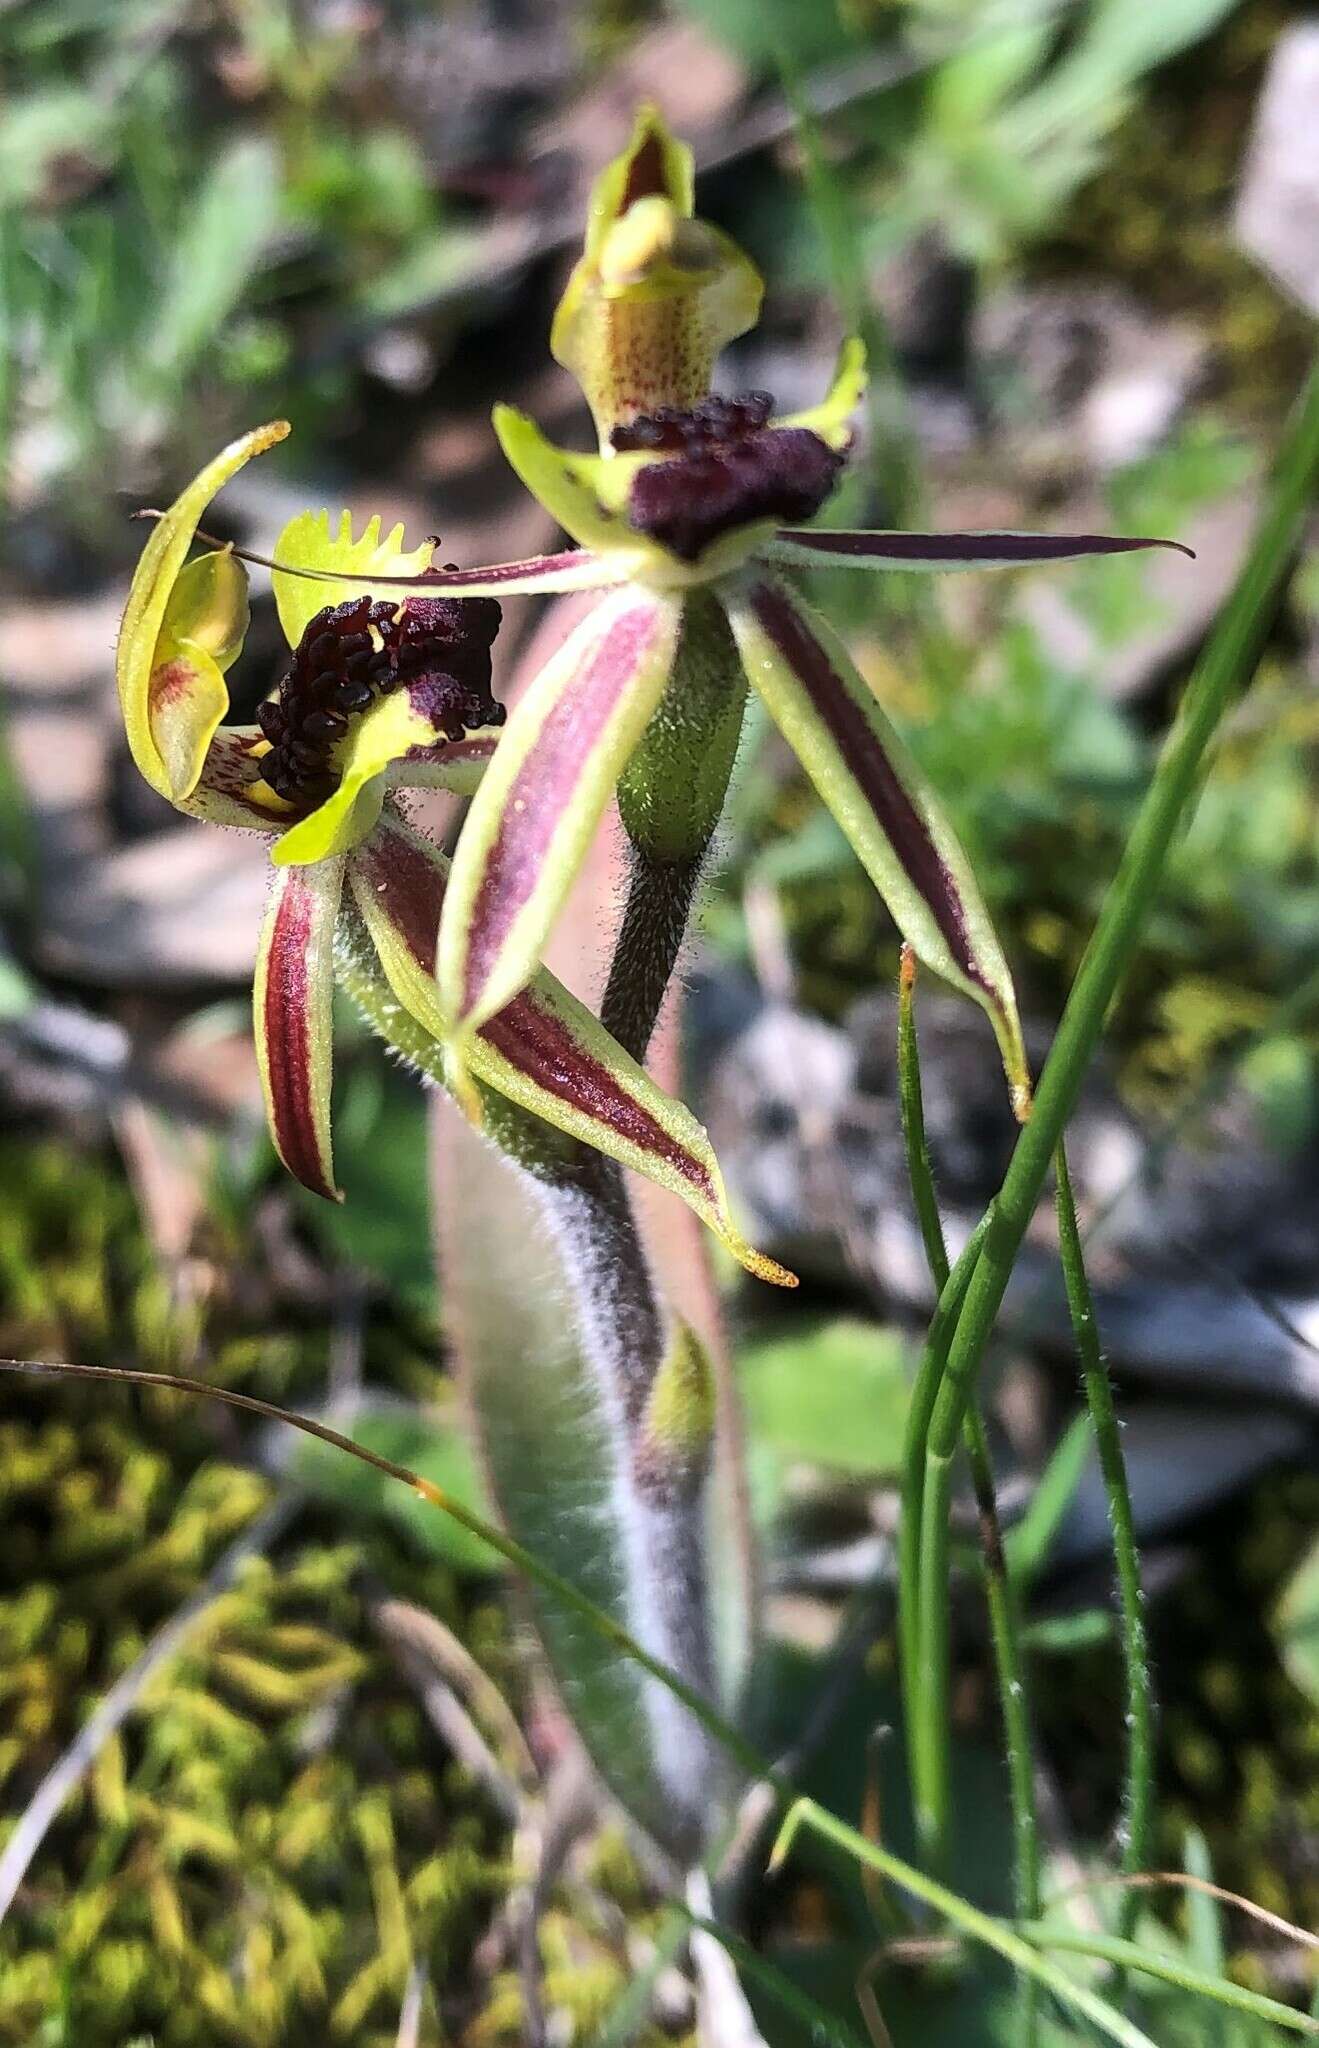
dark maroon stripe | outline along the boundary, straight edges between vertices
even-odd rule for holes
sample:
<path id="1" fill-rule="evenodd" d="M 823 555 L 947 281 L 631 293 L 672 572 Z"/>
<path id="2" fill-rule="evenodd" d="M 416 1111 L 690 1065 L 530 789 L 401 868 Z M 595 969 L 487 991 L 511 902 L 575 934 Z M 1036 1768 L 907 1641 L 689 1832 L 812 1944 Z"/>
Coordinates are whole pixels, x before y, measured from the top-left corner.
<path id="1" fill-rule="evenodd" d="M 968 564 L 979 561 L 1044 562 L 1086 555 L 1104 555 L 1158 547 L 1178 550 L 1194 560 L 1194 551 L 1179 542 L 1160 538 L 1095 535 L 1040 535 L 1013 533 L 928 534 L 901 532 L 887 534 L 813 529 L 781 529 L 775 538 L 826 555 L 860 558 L 877 556 Z"/>
<path id="2" fill-rule="evenodd" d="M 629 165 L 626 180 L 619 207 L 619 214 L 626 212 L 639 198 L 652 196 L 673 197 L 666 184 L 664 152 L 659 137 L 651 131 L 635 152 Z"/>
<path id="3" fill-rule="evenodd" d="M 550 1095 L 599 1121 L 621 1138 L 664 1160 L 710 1202 L 718 1201 L 708 1170 L 616 1081 L 605 1064 L 584 1049 L 564 1020 L 526 991 L 480 1028 L 477 1035 Z M 379 831 L 353 856 L 356 865 L 422 970 L 434 972 L 437 930 L 445 891 L 445 875 L 408 834 L 388 827 Z"/>
<path id="4" fill-rule="evenodd" d="M 354 862 L 384 912 L 425 974 L 435 974 L 438 928 L 447 879 L 435 856 L 427 854 L 408 833 L 382 820 L 375 833 L 353 855 Z"/>
<path id="5" fill-rule="evenodd" d="M 803 687 L 836 744 L 846 768 L 861 789 L 906 874 L 931 911 L 955 961 L 969 979 L 992 994 L 992 988 L 976 958 L 968 936 L 959 889 L 919 813 L 893 767 L 867 717 L 791 600 L 774 586 L 760 582 L 752 592 L 751 605 L 763 629 Z"/>
<path id="6" fill-rule="evenodd" d="M 271 1101 L 279 1152 L 290 1172 L 309 1189 L 331 1200 L 337 1193 L 325 1177 L 316 1137 L 310 1070 L 311 1061 L 309 949 L 314 933 L 316 906 L 313 894 L 297 869 L 289 869 L 284 883 L 267 954 L 264 1024 Z"/>
<path id="7" fill-rule="evenodd" d="M 516 1068 L 552 1096 L 604 1125 L 621 1139 L 664 1161 L 711 1204 L 718 1204 L 709 1171 L 615 1080 L 604 1063 L 585 1050 L 563 1019 L 538 1001 L 533 993 L 525 991 L 479 1029 L 479 1035 Z"/>
<path id="8" fill-rule="evenodd" d="M 485 867 L 471 917 L 464 1000 L 473 1007 L 515 919 L 532 894 L 552 839 L 601 733 L 641 661 L 659 623 L 655 605 L 643 602 L 617 618 L 587 655 L 549 711 L 506 796 L 497 832 L 485 858 Z"/>

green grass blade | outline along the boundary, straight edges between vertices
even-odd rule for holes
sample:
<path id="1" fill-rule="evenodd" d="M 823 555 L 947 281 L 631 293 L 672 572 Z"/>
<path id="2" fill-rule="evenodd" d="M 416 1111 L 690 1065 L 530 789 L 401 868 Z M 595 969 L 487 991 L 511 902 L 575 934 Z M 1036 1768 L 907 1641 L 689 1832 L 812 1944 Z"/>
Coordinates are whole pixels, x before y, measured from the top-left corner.
<path id="1" fill-rule="evenodd" d="M 1154 1699 L 1139 1558 L 1129 1486 L 1110 1380 L 1102 1354 L 1094 1306 L 1086 1271 L 1064 1145 L 1060 1142 L 1056 1156 L 1056 1202 L 1063 1273 L 1088 1412 L 1092 1421 L 1107 1504 L 1117 1581 L 1126 1700 L 1127 1760 L 1124 1805 L 1125 1836 L 1120 1867 L 1132 1876 L 1149 1868 L 1154 1816 Z M 1140 1903 L 1136 1890 L 1124 1892 L 1118 1921 L 1124 1936 L 1134 1931 Z"/>
<path id="2" fill-rule="evenodd" d="M 1319 2032 L 1319 2023 L 1303 2012 L 1220 1977 L 1213 1976 L 1173 1956 L 1166 1955 L 1120 1937 L 1097 1935 L 1035 1922 L 1020 1930 L 1027 1938 L 1043 1947 L 1089 1956 L 1112 1963 L 1121 1970 L 1138 1972 L 1228 2008 L 1313 2039 Z"/>

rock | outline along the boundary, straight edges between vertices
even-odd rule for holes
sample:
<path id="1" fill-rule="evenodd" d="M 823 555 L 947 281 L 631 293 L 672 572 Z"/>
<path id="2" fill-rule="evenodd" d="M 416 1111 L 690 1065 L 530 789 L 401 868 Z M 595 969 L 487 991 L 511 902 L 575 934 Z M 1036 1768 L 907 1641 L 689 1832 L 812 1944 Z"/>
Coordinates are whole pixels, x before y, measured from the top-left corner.
<path id="1" fill-rule="evenodd" d="M 270 871 L 266 841 L 256 834 L 234 833 L 186 822 L 100 858 L 68 864 L 49 877 L 38 936 L 39 964 L 103 987 L 156 988 L 191 984 L 250 982 Z"/>
<path id="2" fill-rule="evenodd" d="M 1143 457 L 1161 442 L 1203 380 L 1210 362 L 1207 340 L 1190 324 L 1152 317 L 1131 294 L 1115 286 L 1068 285 L 1007 289 L 989 297 L 977 313 L 973 333 L 973 354 L 993 419 L 1012 435 L 1014 458 L 1038 474 L 1105 473 Z"/>
<path id="3" fill-rule="evenodd" d="M 1279 37 L 1266 78 L 1247 155 L 1234 220 L 1235 234 L 1242 247 L 1312 314 L 1319 315 L 1319 24 L 1298 22 Z"/>
<path id="4" fill-rule="evenodd" d="M 1284 1158 L 1269 1148 L 1246 1097 L 1234 1096 L 1186 1130 L 1151 1137 L 1123 1108 L 1100 1072 L 1087 1082 L 1069 1129 L 1069 1148 L 1104 1347 L 1121 1371 L 1162 1383 L 1319 1407 L 1319 1162 L 1308 1156 Z M 895 1002 L 880 996 L 856 1005 L 844 1031 L 776 1004 L 737 1024 L 739 1006 L 725 995 L 713 1003 L 698 978 L 691 1003 L 697 1024 L 713 1010 L 728 1036 L 704 1033 L 696 1069 L 709 1078 L 699 1103 L 749 1236 L 805 1277 L 834 1285 L 859 1276 L 897 1307 L 926 1313 L 932 1293 L 907 1181 L 896 1089 Z M 958 1250 L 1000 1183 L 1018 1135 L 984 1019 L 970 1005 L 926 993 L 920 1021 L 927 1135 L 950 1248 Z M 1036 1350 L 1071 1361 L 1073 1347 L 1050 1204 L 1043 1202 L 1007 1293 L 1003 1322 Z M 1038 1071 L 1044 1034 L 1027 1029 L 1032 1061 Z"/>

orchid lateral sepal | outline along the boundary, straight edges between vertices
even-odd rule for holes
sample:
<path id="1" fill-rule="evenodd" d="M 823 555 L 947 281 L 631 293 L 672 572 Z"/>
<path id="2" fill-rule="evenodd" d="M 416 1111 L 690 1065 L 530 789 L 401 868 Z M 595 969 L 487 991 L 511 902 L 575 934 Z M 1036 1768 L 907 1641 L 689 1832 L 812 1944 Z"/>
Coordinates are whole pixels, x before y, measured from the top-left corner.
<path id="1" fill-rule="evenodd" d="M 835 633 L 794 595 L 768 575 L 748 576 L 728 599 L 729 620 L 750 680 L 921 961 L 980 1002 L 994 1026 L 1017 1115 L 1024 1120 L 1030 1109 L 1030 1077 L 1010 973 L 967 860 L 930 787 Z"/>
<path id="2" fill-rule="evenodd" d="M 683 1104 L 666 1094 L 613 1040 L 587 1008 L 543 968 L 521 992 L 463 1040 L 460 1058 L 469 1078 L 560 1131 L 681 1196 L 749 1272 L 778 1285 L 796 1285 L 795 1277 L 747 1244 L 735 1227 L 715 1156 L 703 1127 Z M 435 981 L 435 944 L 451 885 L 451 866 L 424 836 L 387 810 L 369 845 L 353 856 L 349 870 L 353 899 L 374 955 L 399 1005 L 438 1043 L 449 1033 Z M 463 1100 L 451 1058 L 445 1075 L 451 1090 Z"/>
<path id="3" fill-rule="evenodd" d="M 330 1118 L 332 1052 L 333 948 L 344 878 L 343 860 L 325 861 L 312 868 L 287 868 L 275 874 L 258 947 L 253 993 L 254 1033 L 269 1132 L 282 1163 L 305 1187 L 329 1200 L 343 1200 L 334 1180 Z"/>

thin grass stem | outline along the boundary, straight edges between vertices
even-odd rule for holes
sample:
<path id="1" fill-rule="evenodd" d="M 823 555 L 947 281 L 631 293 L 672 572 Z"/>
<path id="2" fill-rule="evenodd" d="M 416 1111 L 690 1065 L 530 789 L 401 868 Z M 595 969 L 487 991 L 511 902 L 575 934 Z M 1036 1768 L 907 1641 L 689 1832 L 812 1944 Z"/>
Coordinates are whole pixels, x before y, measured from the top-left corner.
<path id="1" fill-rule="evenodd" d="M 1035 1919 L 1041 1911 L 1041 1871 L 1029 1710 L 1016 1600 L 1006 1565 L 989 1442 L 980 1412 L 973 1401 L 967 1410 L 962 1432 L 977 1506 L 989 1622 L 1007 1756 L 1014 1843 L 1014 1900 L 1019 1919 Z M 898 1076 L 900 1109 L 909 1179 L 928 1264 L 937 1292 L 942 1296 L 951 1274 L 925 1129 L 919 1049 L 915 1018 L 916 958 L 907 944 L 901 955 L 898 1014 Z M 1038 1987 L 1033 1976 L 1020 1975 L 1019 2038 L 1024 2048 L 1032 2048 L 1038 2036 Z M 920 1670 L 903 1672 L 913 1689 L 903 1697 L 907 1722 L 924 1715 Z M 902 1542 L 907 1546 L 919 1527 L 919 1516 L 910 1524 L 903 1501 Z M 947 1718 L 940 1716 L 935 1723 L 936 1735 L 947 1730 Z M 938 1766 L 945 1781 L 949 1774 L 946 1754 Z M 945 1616 L 944 1641 L 950 1636 Z"/>
<path id="2" fill-rule="evenodd" d="M 1064 1145 L 1060 1141 L 1056 1156 L 1056 1200 L 1063 1274 L 1081 1368 L 1084 1394 L 1095 1437 L 1112 1536 L 1118 1592 L 1126 1700 L 1127 1756 L 1121 1869 L 1125 1875 L 1140 1875 L 1150 1867 L 1154 1804 L 1154 1698 L 1139 1560 L 1130 1493 L 1111 1385 L 1101 1348 L 1092 1294 L 1089 1286 Z M 1131 1938 L 1139 1908 L 1138 1894 L 1132 1889 L 1123 1894 L 1119 1922 L 1122 1936 Z"/>
<path id="3" fill-rule="evenodd" d="M 1012 1926 L 984 1912 L 899 1857 L 871 1842 L 838 1816 L 807 1799 L 793 1797 L 790 1783 L 715 1709 L 583 1592 L 482 1516 L 409 1468 L 377 1453 L 319 1420 L 240 1392 L 189 1377 L 130 1368 L 64 1362 L 0 1359 L 0 1370 L 34 1376 L 67 1377 L 175 1391 L 218 1402 L 266 1420 L 283 1423 L 347 1453 L 407 1487 L 482 1540 L 523 1575 L 539 1582 L 578 1612 L 586 1623 L 670 1691 L 756 1783 L 765 1785 L 786 1817 L 770 1859 L 771 1868 L 785 1857 L 796 1832 L 805 1825 L 911 1897 L 931 1907 L 963 1935 L 1028 1973 L 1122 2048 L 1155 2048 L 1149 2037 L 1097 1993 L 1067 1977 Z M 1319 2024 L 1297 2016 L 1302 2031 L 1319 2032 Z M 1145 1951 L 1125 1943 L 1146 1967 Z"/>
<path id="4" fill-rule="evenodd" d="M 1134 1971 L 1296 2033 L 1312 2037 L 1319 2033 L 1319 2024 L 1303 2012 L 1224 1978 L 1213 1976 L 1186 1963 L 1179 1958 L 1120 1937 L 1086 1932 L 1048 1922 L 1023 1925 L 1018 1932 L 1041 1948 L 1076 1953 L 1112 1963 L 1123 1972 Z"/>
<path id="5" fill-rule="evenodd" d="M 1300 537 L 1319 469 L 1319 364 L 1317 359 L 1297 402 L 1247 560 L 1192 676 L 1069 997 L 1035 1095 L 1033 1112 L 1017 1143 L 970 1279 L 931 1416 L 921 1504 L 919 1615 L 923 1658 L 933 1658 L 936 1675 L 947 1656 L 934 1639 L 947 1609 L 948 1551 L 946 1537 L 952 1456 L 994 1321 L 1100 1031 L 1151 908 L 1172 844 L 1198 794 L 1207 750 L 1235 694 L 1250 678 Z M 940 1741 L 932 1735 L 926 1753 L 937 1762 Z"/>

